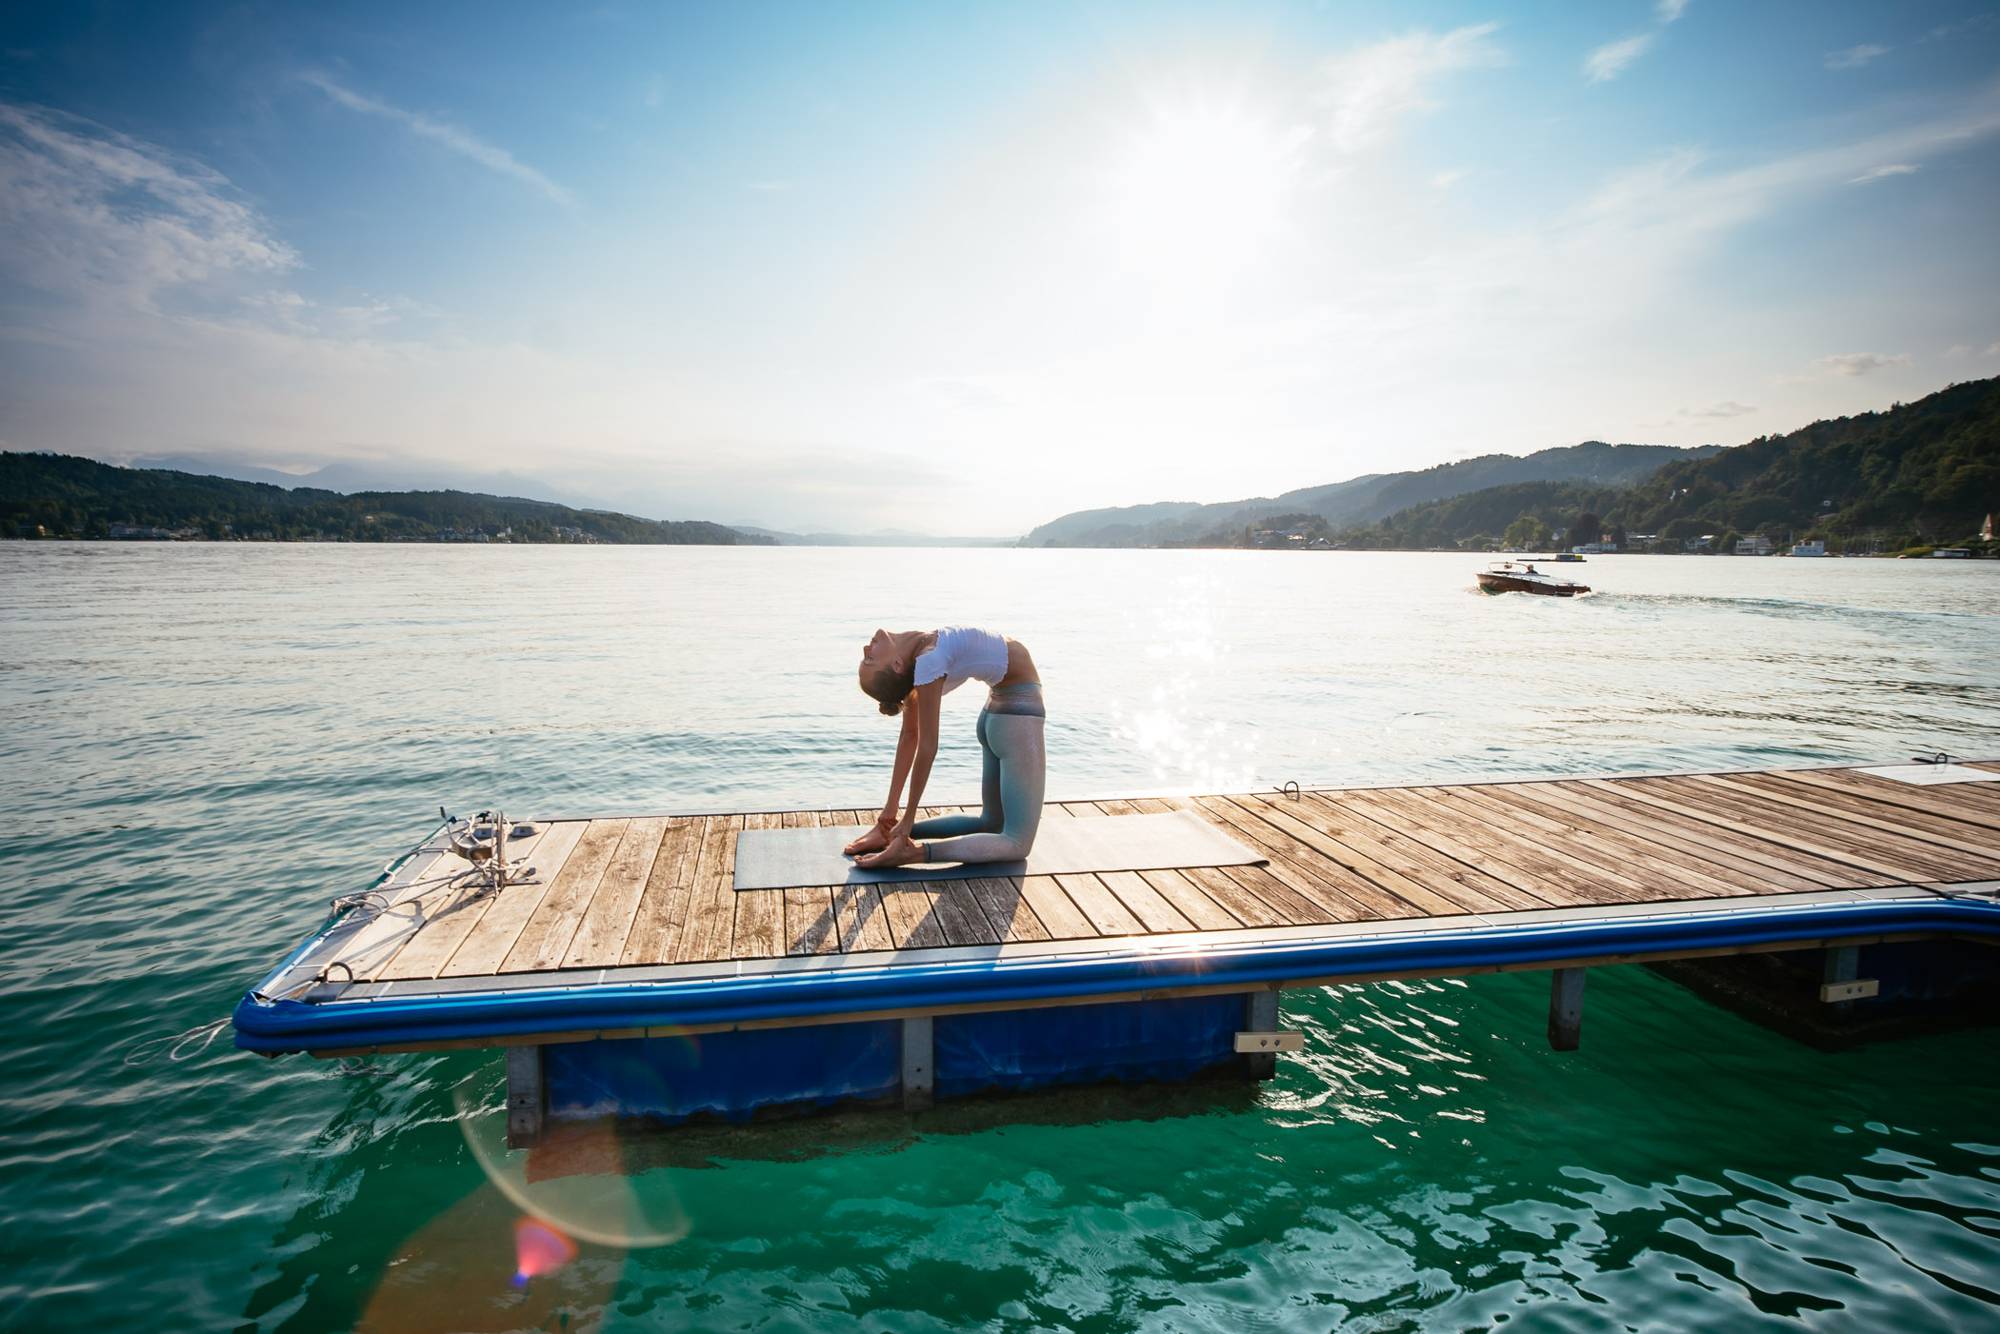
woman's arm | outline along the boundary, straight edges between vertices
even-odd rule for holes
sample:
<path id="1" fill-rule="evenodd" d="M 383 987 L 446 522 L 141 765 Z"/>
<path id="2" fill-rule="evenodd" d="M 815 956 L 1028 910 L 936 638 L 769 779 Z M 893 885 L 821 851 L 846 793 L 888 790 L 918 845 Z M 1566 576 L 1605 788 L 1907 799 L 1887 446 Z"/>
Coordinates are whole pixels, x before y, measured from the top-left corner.
<path id="1" fill-rule="evenodd" d="M 914 715 L 916 722 L 909 777 L 910 788 L 906 810 L 895 831 L 906 835 L 915 822 L 916 814 L 938 746 L 939 715 L 944 682 L 940 679 L 915 688 L 915 703 L 905 705 L 905 716 Z M 899 764 L 901 759 L 901 749 L 899 745 Z"/>
<path id="2" fill-rule="evenodd" d="M 915 707 L 906 702 L 901 717 L 901 727 L 889 792 L 878 818 L 878 825 L 888 827 L 896 822 L 900 797 L 916 751 L 920 726 Z"/>

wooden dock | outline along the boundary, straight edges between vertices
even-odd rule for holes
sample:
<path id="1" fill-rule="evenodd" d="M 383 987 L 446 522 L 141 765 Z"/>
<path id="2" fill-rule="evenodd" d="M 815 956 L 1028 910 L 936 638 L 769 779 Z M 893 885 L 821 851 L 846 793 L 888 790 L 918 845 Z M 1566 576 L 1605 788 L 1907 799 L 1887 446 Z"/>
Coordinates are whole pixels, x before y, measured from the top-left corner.
<path id="1" fill-rule="evenodd" d="M 1629 912 L 1633 906 L 1750 900 L 1907 886 L 1945 889 L 2000 880 L 2000 781 L 1916 786 L 1842 767 L 1786 771 L 1340 789 L 1050 804 L 1045 819 L 1087 819 L 1126 813 L 1190 810 L 1269 857 L 1268 865 L 735 892 L 731 886 L 736 835 L 748 827 L 866 824 L 873 811 L 834 810 L 554 821 L 508 849 L 537 867 L 535 882 L 484 896 L 453 877 L 466 864 L 436 847 L 417 853 L 378 892 L 384 910 L 326 952 L 299 962 L 344 995 L 380 995 L 624 976 L 792 958 L 916 963 L 940 951 L 1179 939 L 1288 929 Z"/>

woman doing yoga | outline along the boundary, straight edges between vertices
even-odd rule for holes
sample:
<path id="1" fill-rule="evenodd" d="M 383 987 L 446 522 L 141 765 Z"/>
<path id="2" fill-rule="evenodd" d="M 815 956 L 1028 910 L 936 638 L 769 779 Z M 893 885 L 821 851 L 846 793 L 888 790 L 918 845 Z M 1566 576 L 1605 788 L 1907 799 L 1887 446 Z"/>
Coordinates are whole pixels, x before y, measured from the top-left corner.
<path id="1" fill-rule="evenodd" d="M 874 826 L 844 849 L 865 868 L 884 868 L 919 862 L 986 862 L 1024 859 L 1032 846 L 1041 816 L 1045 785 L 1044 712 L 1038 675 L 1027 649 L 1018 642 L 980 629 L 957 627 L 933 631 L 877 632 L 863 649 L 858 682 L 887 715 L 901 715 L 902 725 L 887 799 Z M 915 817 L 936 751 L 941 697 L 971 679 L 991 688 L 975 728 L 983 758 L 981 814 L 937 817 L 919 822 Z M 899 802 L 907 779 L 907 804 Z"/>

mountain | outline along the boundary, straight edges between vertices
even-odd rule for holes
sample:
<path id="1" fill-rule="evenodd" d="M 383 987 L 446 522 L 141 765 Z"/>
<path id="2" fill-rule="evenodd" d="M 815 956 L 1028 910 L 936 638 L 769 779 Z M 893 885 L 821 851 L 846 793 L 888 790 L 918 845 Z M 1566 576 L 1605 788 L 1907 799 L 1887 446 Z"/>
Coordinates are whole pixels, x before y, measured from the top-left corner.
<path id="1" fill-rule="evenodd" d="M 1313 516 L 1331 528 L 1368 523 L 1412 506 L 1501 485 L 1528 482 L 1558 482 L 1607 487 L 1630 485 L 1672 463 L 1702 458 L 1717 452 L 1722 446 L 1680 447 L 1592 442 L 1538 451 L 1527 456 L 1485 455 L 1416 471 L 1366 475 L 1340 482 L 1293 490 L 1280 495 L 1216 503 L 1168 502 L 1075 512 L 1035 528 L 1021 542 L 1027 546 L 1153 546 L 1219 538 L 1260 520 L 1281 516 Z"/>
<path id="2" fill-rule="evenodd" d="M 393 461 L 371 462 L 338 461 L 298 475 L 218 456 L 174 455 L 132 458 L 124 465 L 133 469 L 173 471 L 275 485 L 286 489 L 307 488 L 343 493 L 452 490 L 472 494 L 535 497 L 579 509 L 603 508 L 598 498 L 567 491 L 539 477 L 509 471 L 475 472 L 451 465 Z"/>
<path id="3" fill-rule="evenodd" d="M 896 530 L 884 530 L 863 534 L 835 533 L 795 533 L 768 529 L 746 524 L 731 524 L 737 531 L 786 546 L 939 547 L 1000 547 L 1017 545 L 1015 537 L 947 537 Z"/>
<path id="4" fill-rule="evenodd" d="M 2000 508 L 2000 378 L 1956 384 L 1914 403 L 1893 405 L 1889 410 L 1820 421 L 1785 435 L 1764 437 L 1708 456 L 1668 464 L 1639 483 L 1621 488 L 1547 481 L 1494 488 L 1408 508 L 1337 535 L 1347 545 L 1401 548 L 1491 544 L 1522 518 L 1552 530 L 1572 528 L 1580 517 L 1631 533 L 1650 534 L 1676 550 L 1687 538 L 1761 532 L 1774 539 L 1824 537 L 1833 549 L 1896 549 L 1928 542 L 1960 543 L 1979 529 L 1983 516 Z"/>
<path id="5" fill-rule="evenodd" d="M 35 453 L 0 453 L 0 535 L 17 536 L 370 541 L 482 541 L 729 545 L 769 543 L 718 524 L 697 521 L 665 522 L 536 500 L 457 491 L 364 491 L 346 495 L 322 488 L 291 487 L 169 470 L 122 468 L 76 457 Z"/>

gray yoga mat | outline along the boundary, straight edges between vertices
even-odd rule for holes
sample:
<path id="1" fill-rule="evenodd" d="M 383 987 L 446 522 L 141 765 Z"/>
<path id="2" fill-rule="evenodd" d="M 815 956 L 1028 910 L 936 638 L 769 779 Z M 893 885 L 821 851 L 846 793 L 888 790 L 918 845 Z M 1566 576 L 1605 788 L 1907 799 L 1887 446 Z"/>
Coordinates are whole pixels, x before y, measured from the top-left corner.
<path id="1" fill-rule="evenodd" d="M 863 870 L 840 850 L 866 829 L 861 826 L 742 830 L 737 837 L 734 879 L 735 891 L 812 886 L 840 886 L 923 880 L 1262 864 L 1268 861 L 1189 812 L 1043 820 L 1027 861 L 923 864 L 886 870 Z"/>

